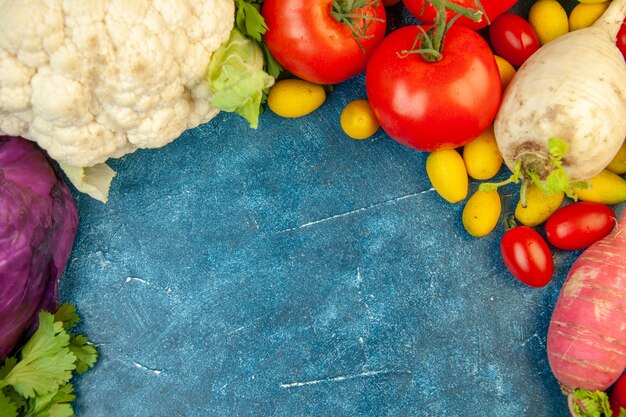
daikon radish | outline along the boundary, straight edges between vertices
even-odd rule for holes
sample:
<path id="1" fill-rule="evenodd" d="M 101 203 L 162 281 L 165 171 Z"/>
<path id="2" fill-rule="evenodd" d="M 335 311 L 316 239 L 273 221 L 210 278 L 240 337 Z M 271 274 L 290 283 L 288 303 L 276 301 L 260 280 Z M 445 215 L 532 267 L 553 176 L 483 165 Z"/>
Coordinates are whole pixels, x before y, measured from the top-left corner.
<path id="1" fill-rule="evenodd" d="M 572 192 L 570 184 L 592 178 L 606 167 L 617 153 L 626 136 L 626 65 L 623 57 L 616 45 L 616 36 L 626 15 L 626 0 L 613 0 L 606 12 L 590 27 L 568 33 L 544 45 L 521 66 L 505 92 L 502 103 L 494 123 L 495 135 L 505 163 L 524 182 L 543 182 L 549 190 Z M 547 145 L 550 139 L 559 141 L 568 152 L 556 158 Z"/>

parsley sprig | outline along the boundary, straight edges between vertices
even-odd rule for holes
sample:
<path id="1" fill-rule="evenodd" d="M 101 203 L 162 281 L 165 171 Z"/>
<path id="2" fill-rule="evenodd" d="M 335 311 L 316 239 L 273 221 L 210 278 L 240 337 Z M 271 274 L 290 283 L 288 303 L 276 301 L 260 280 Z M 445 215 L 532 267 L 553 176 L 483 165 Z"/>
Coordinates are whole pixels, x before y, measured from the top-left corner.
<path id="1" fill-rule="evenodd" d="M 75 372 L 80 374 L 93 367 L 98 356 L 95 346 L 88 342 L 87 338 L 67 331 L 80 321 L 73 305 L 63 304 L 54 315 L 43 311 L 39 313 L 39 326 L 30 338 L 15 355 L 6 359 L 0 366 L 0 417 L 74 417 L 74 412 L 71 403 L 75 398 L 70 381 Z"/>
<path id="2" fill-rule="evenodd" d="M 269 51 L 262 38 L 268 28 L 260 12 L 261 5 L 264 0 L 236 0 L 235 24 L 238 30 L 245 36 L 255 41 L 263 49 L 265 60 L 265 72 L 277 79 L 283 69 Z"/>

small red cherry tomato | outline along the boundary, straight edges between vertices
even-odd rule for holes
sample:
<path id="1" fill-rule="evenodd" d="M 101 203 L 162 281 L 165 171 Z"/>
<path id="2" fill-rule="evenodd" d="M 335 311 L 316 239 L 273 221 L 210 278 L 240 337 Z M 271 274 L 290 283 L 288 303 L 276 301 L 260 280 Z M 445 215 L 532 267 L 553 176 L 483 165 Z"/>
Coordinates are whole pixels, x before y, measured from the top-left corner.
<path id="1" fill-rule="evenodd" d="M 620 29 L 617 35 L 617 39 L 616 44 L 619 49 L 622 53 L 622 54 L 626 59 L 626 20 L 625 20 Z"/>
<path id="2" fill-rule="evenodd" d="M 526 226 L 516 226 L 505 233 L 502 238 L 500 246 L 501 255 L 506 266 L 513 276 L 528 286 L 537 287 L 542 287 L 548 284 L 552 278 L 554 270 L 554 263 L 551 252 L 548 245 L 538 232 L 531 228 Z"/>
<path id="3" fill-rule="evenodd" d="M 603 204 L 592 202 L 577 202 L 563 207 L 554 212 L 546 222 L 545 227 L 546 238 L 552 245 L 560 249 L 569 250 L 577 250 L 586 248 L 597 241 L 609 234 L 616 224 L 616 216 L 612 209 Z"/>
<path id="4" fill-rule="evenodd" d="M 492 47 L 496 54 L 500 56 L 516 67 L 521 66 L 540 46 L 536 33 L 528 21 L 518 15 L 511 13 L 504 13 L 494 19 L 492 23 L 489 27 L 489 37 Z"/>
<path id="5" fill-rule="evenodd" d="M 611 408 L 614 417 L 620 416 L 621 408 L 626 409 L 626 373 L 624 373 L 617 381 L 612 387 L 610 393 L 609 397 Z"/>

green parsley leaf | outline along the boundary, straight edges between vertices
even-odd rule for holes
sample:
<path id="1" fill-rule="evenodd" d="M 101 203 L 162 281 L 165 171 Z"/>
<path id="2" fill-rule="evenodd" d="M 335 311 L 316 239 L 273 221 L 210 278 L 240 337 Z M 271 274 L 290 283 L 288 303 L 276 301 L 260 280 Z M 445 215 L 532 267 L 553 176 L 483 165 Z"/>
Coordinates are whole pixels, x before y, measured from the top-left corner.
<path id="1" fill-rule="evenodd" d="M 236 0 L 235 25 L 244 36 L 253 40 L 262 48 L 264 57 L 264 70 L 273 77 L 277 78 L 283 70 L 282 66 L 278 62 L 273 56 L 263 41 L 263 36 L 267 31 L 268 28 L 260 12 L 260 7 L 264 0 Z M 265 103 L 264 99 L 261 104 Z"/>
<path id="2" fill-rule="evenodd" d="M 72 385 L 68 383 L 75 369 L 77 373 L 84 372 L 95 365 L 98 355 L 96 348 L 84 336 L 71 333 L 66 330 L 80 321 L 73 305 L 63 304 L 54 315 L 43 311 L 39 315 L 39 325 L 36 331 L 15 356 L 5 359 L 4 364 L 0 364 L 0 417 L 75 417 L 71 403 L 75 398 Z"/>
<path id="3" fill-rule="evenodd" d="M 66 303 L 63 303 L 54 314 L 54 322 L 62 322 L 65 329 L 68 329 L 76 325 L 80 320 L 74 305 Z"/>
<path id="4" fill-rule="evenodd" d="M 98 353 L 94 345 L 88 342 L 88 340 L 85 336 L 79 335 L 70 335 L 69 350 L 75 355 L 76 359 L 75 366 L 76 364 L 76 372 L 79 374 L 86 372 L 88 369 L 93 367 L 98 357 Z"/>
<path id="5" fill-rule="evenodd" d="M 18 409 L 18 413 L 27 406 L 27 401 L 16 392 L 13 387 L 9 386 L 1 390 L 0 391 L 5 397 L 9 398 L 10 402 Z"/>
<path id="6" fill-rule="evenodd" d="M 253 39 L 258 42 L 262 42 L 262 37 L 266 32 L 268 28 L 260 12 L 260 6 L 243 0 L 237 0 L 237 9 L 235 19 L 235 23 L 237 27 L 244 35 Z"/>
<path id="7" fill-rule="evenodd" d="M 5 396 L 1 390 L 0 393 L 0 417 L 18 417 L 18 412 L 17 408 L 9 398 L 9 397 Z"/>
<path id="8" fill-rule="evenodd" d="M 581 417 L 597 417 L 610 416 L 612 413 L 610 406 L 609 399 L 606 393 L 601 391 L 590 391 L 578 388 L 571 394 L 573 398 L 573 410 Z"/>
<path id="9" fill-rule="evenodd" d="M 620 412 L 618 417 L 626 417 L 626 408 L 620 407 Z"/>
<path id="10" fill-rule="evenodd" d="M 50 408 L 46 413 L 40 413 L 32 417 L 75 417 L 75 415 L 72 406 L 69 404 L 53 404 Z"/>
<path id="11" fill-rule="evenodd" d="M 43 396 L 37 397 L 29 401 L 29 411 L 23 417 L 74 417 L 74 412 L 70 403 L 75 399 L 75 395 L 73 393 L 73 386 L 70 384 L 66 384 L 57 391 L 49 393 Z"/>
<path id="12" fill-rule="evenodd" d="M 7 358 L 6 358 L 4 363 L 0 369 L 0 381 L 4 380 L 11 371 L 15 366 L 17 363 L 17 359 L 13 357 L 9 357 Z"/>
<path id="13" fill-rule="evenodd" d="M 265 64 L 267 73 L 276 79 L 280 75 L 283 70 L 282 66 L 278 62 L 269 51 L 265 43 L 263 43 L 262 46 L 263 51 L 265 60 Z"/>
<path id="14" fill-rule="evenodd" d="M 20 359 L 0 382 L 0 389 L 11 384 L 17 393 L 26 398 L 31 398 L 39 395 L 43 395 L 56 390 L 70 380 L 75 366 L 76 357 L 70 351 L 68 347 L 70 336 L 63 328 L 63 322 L 54 322 L 54 316 L 46 312 L 39 312 L 39 326 L 28 342 L 24 346 L 19 354 Z"/>

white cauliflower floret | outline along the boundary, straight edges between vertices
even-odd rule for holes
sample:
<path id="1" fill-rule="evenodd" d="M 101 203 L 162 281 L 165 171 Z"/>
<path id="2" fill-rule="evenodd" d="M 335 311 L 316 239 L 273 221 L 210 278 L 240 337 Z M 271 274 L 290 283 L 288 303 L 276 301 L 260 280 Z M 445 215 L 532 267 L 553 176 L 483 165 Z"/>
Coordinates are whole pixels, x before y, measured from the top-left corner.
<path id="1" fill-rule="evenodd" d="M 89 167 L 142 148 L 161 147 L 178 137 L 185 130 L 207 122 L 219 111 L 211 105 L 211 92 L 205 75 L 213 52 L 228 40 L 234 21 L 234 0 L 0 0 L 0 134 L 19 136 L 35 141 L 60 163 L 80 167 Z"/>

